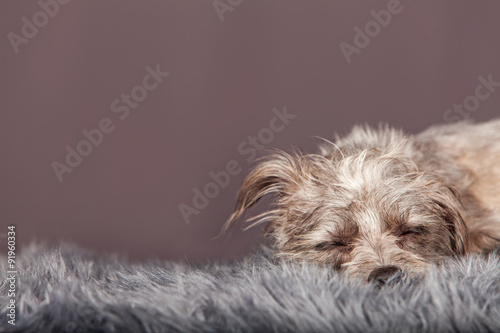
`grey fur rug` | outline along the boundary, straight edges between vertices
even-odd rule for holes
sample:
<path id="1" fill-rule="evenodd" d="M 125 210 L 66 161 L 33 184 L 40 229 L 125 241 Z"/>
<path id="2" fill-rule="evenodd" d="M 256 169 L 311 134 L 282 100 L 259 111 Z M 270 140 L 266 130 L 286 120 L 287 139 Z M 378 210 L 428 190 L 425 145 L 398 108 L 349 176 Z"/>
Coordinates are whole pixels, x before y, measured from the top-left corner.
<path id="1" fill-rule="evenodd" d="M 24 250 L 18 257 L 17 319 L 15 327 L 7 323 L 6 314 L 7 308 L 6 257 L 1 257 L 0 332 L 423 332 L 500 332 L 500 257 L 497 253 L 486 257 L 472 257 L 449 261 L 441 268 L 432 269 L 423 279 L 413 281 L 406 279 L 401 283 L 379 288 L 350 281 L 339 274 L 327 269 L 301 263 L 287 264 L 274 262 L 266 251 L 230 264 L 215 264 L 199 267 L 167 262 L 133 263 L 111 256 L 98 256 L 68 245 L 55 248 L 33 247 Z"/>

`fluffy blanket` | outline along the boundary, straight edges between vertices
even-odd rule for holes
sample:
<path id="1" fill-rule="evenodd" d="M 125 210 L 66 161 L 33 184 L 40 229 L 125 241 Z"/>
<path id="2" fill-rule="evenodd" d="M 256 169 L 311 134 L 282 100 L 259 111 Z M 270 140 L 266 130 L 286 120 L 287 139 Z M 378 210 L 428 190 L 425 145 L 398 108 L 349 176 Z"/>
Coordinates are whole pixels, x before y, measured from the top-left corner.
<path id="1" fill-rule="evenodd" d="M 217 263 L 195 267 L 186 264 L 165 262 L 132 263 L 113 256 L 98 256 L 75 247 L 66 245 L 53 248 L 35 246 L 25 249 L 17 259 L 16 326 L 8 324 L 8 289 L 6 257 L 1 257 L 0 332 L 282 332 L 500 332 L 500 257 L 498 253 L 483 257 L 471 257 L 448 261 L 442 267 L 433 269 L 420 280 L 405 279 L 399 283 L 382 287 L 350 281 L 340 274 L 321 267 L 303 263 L 276 263 L 265 249 L 252 256 L 233 263 Z"/>

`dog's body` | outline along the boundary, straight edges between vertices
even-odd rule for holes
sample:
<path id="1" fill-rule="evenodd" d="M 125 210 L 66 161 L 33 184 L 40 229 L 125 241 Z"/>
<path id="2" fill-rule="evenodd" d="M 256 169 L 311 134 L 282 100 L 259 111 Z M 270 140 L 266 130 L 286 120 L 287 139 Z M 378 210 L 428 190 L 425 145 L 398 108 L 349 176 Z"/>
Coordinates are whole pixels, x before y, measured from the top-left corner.
<path id="1" fill-rule="evenodd" d="M 398 272 L 421 273 L 430 263 L 438 263 L 445 257 L 492 250 L 500 244 L 500 119 L 476 125 L 465 123 L 433 127 L 418 135 L 412 136 L 386 126 L 376 130 L 365 127 L 355 127 L 347 137 L 322 145 L 318 154 L 305 155 L 298 152 L 292 155 L 279 152 L 257 166 L 246 179 L 239 193 L 236 209 L 225 227 L 230 227 L 244 211 L 266 194 L 274 194 L 276 198 L 274 209 L 256 218 L 258 223 L 269 222 L 267 230 L 276 243 L 277 256 L 288 259 L 304 259 L 333 266 L 346 271 L 349 275 L 382 281 Z"/>

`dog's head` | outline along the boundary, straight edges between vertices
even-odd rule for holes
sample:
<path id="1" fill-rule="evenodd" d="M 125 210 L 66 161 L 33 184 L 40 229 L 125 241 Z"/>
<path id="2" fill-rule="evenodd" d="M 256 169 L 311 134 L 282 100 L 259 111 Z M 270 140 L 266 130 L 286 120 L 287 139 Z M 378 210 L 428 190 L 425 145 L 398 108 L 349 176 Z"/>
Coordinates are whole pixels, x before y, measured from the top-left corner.
<path id="1" fill-rule="evenodd" d="M 275 200 L 271 210 L 252 219 L 256 223 L 268 223 L 267 232 L 274 240 L 279 257 L 287 259 L 304 259 L 331 266 L 343 270 L 349 275 L 366 279 L 385 280 L 397 272 L 422 273 L 430 263 L 438 263 L 445 257 L 466 253 L 467 232 L 461 213 L 461 204 L 455 189 L 440 178 L 437 174 L 421 172 L 412 160 L 401 153 L 405 148 L 389 147 L 383 148 L 349 149 L 322 149 L 322 153 L 305 155 L 299 152 L 292 154 L 280 152 L 270 156 L 254 168 L 245 180 L 239 192 L 236 208 L 224 227 L 227 231 L 245 211 L 265 195 L 273 195 Z"/>

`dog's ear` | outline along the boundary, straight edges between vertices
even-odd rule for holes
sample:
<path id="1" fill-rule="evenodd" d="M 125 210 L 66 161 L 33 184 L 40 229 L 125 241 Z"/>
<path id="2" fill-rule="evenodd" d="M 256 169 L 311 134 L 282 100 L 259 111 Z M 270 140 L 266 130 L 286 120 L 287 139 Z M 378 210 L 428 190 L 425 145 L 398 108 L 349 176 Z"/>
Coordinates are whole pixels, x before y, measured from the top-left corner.
<path id="1" fill-rule="evenodd" d="M 222 233 L 227 232 L 235 223 L 247 209 L 251 207 L 264 196 L 270 194 L 274 194 L 281 198 L 282 197 L 290 194 L 293 188 L 296 188 L 297 180 L 297 164 L 295 158 L 285 153 L 281 152 L 267 158 L 267 160 L 257 165 L 249 174 L 244 181 L 240 189 L 238 194 L 236 206 L 234 211 L 228 219 L 223 228 Z M 262 222 L 266 219 L 261 219 L 258 223 Z"/>
<path id="2" fill-rule="evenodd" d="M 469 244 L 469 234 L 464 220 L 460 210 L 451 208 L 447 210 L 444 217 L 450 232 L 450 241 L 453 252 L 459 255 L 463 255 L 468 252 Z"/>
<path id="3" fill-rule="evenodd" d="M 490 215 L 489 211 L 481 205 L 480 201 L 471 193 L 464 196 L 464 200 L 467 204 L 470 210 L 474 212 L 474 216 L 471 216 L 467 224 L 469 239 L 469 252 L 481 253 L 488 252 L 497 249 L 500 245 L 500 225 L 494 220 L 494 216 Z"/>
<path id="4" fill-rule="evenodd" d="M 459 255 L 463 255 L 469 251 L 469 232 L 463 216 L 461 212 L 463 209 L 463 204 L 461 199 L 461 195 L 458 189 L 453 186 L 446 185 L 441 194 L 448 196 L 443 200 L 437 200 L 436 202 L 441 208 L 441 212 L 440 214 L 446 225 L 449 232 L 450 244 L 452 252 Z"/>

